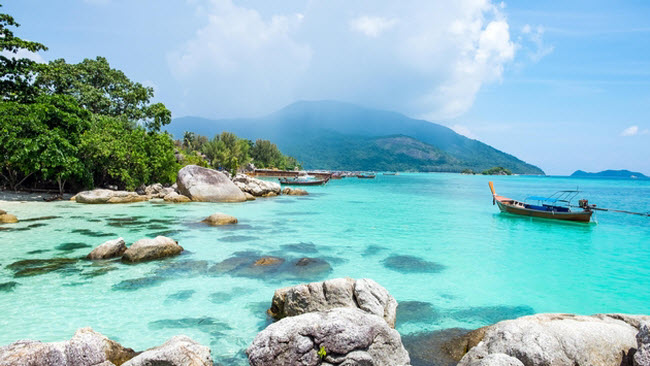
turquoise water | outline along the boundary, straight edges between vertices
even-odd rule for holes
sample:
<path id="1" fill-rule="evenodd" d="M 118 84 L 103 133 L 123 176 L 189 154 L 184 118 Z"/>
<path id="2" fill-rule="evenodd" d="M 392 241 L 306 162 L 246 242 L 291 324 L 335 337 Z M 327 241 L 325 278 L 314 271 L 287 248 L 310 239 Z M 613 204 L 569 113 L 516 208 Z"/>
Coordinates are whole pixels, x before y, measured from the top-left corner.
<path id="1" fill-rule="evenodd" d="M 455 327 L 474 328 L 504 319 L 539 312 L 567 312 L 587 314 L 609 312 L 648 313 L 650 276 L 650 218 L 608 213 L 596 213 L 597 224 L 573 224 L 499 214 L 491 199 L 486 177 L 451 174 L 404 174 L 396 176 L 378 176 L 376 180 L 342 179 L 321 187 L 309 187 L 310 196 L 269 198 L 241 204 L 188 203 L 174 204 L 85 205 L 68 202 L 0 202 L 0 207 L 23 219 L 19 224 L 4 225 L 0 231 L 0 309 L 0 345 L 27 338 L 49 341 L 68 339 L 78 327 L 87 326 L 138 350 L 158 345 L 175 334 L 185 334 L 210 347 L 217 364 L 246 364 L 241 352 L 269 322 L 264 313 L 276 288 L 312 281 L 345 276 L 372 278 L 385 287 L 403 304 L 397 328 L 402 334 Z M 498 193 L 513 198 L 580 187 L 592 204 L 636 211 L 649 211 L 650 181 L 633 181 L 532 177 L 492 177 Z M 28 271 L 21 259 L 82 258 L 96 245 L 120 235 L 129 243 L 162 233 L 177 240 L 187 251 L 177 258 L 134 265 L 113 261 L 92 263 L 84 260 L 35 263 L 49 271 Z M 217 211 L 239 217 L 239 225 L 227 228 L 206 227 L 197 222 Z M 250 267 L 251 262 L 266 254 L 286 259 L 280 267 Z M 295 266 L 295 261 L 303 257 L 319 259 L 306 267 Z M 55 216 L 31 221 L 25 219 Z"/>

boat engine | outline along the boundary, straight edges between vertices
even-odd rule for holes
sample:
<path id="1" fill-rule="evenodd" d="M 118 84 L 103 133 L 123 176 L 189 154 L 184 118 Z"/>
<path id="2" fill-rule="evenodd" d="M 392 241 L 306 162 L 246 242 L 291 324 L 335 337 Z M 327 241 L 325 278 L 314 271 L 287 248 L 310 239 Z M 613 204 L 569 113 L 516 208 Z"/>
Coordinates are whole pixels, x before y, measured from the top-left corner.
<path id="1" fill-rule="evenodd" d="M 579 207 L 585 209 L 590 209 L 596 207 L 596 205 L 589 205 L 589 204 L 587 199 L 582 199 L 578 201 L 579 203 Z"/>

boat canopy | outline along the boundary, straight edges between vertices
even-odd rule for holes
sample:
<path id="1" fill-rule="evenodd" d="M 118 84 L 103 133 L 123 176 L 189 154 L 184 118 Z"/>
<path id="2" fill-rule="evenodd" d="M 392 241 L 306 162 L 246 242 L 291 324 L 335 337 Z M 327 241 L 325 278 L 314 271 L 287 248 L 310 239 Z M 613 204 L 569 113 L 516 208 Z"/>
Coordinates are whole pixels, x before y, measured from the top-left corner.
<path id="1" fill-rule="evenodd" d="M 559 200 L 556 198 L 545 197 L 539 196 L 531 196 L 527 197 L 527 200 L 533 200 L 549 202 L 555 203 Z"/>

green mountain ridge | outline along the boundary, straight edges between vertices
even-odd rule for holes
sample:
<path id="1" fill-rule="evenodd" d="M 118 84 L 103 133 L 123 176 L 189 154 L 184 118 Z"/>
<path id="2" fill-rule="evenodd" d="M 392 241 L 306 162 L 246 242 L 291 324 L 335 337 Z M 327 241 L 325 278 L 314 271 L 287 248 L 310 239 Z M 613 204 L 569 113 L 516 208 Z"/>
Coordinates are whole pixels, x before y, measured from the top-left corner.
<path id="1" fill-rule="evenodd" d="M 635 172 L 627 170 L 607 170 L 599 172 L 587 172 L 580 170 L 576 170 L 570 177 L 593 177 L 616 178 L 628 179 L 641 178 L 649 178 L 643 174 L 639 172 Z"/>
<path id="2" fill-rule="evenodd" d="M 260 138 L 270 140 L 278 145 L 282 152 L 295 157 L 308 169 L 441 171 L 460 172 L 465 168 L 480 171 L 496 166 L 503 166 L 519 174 L 545 174 L 542 170 L 479 141 L 467 138 L 446 127 L 427 121 L 412 119 L 399 113 L 365 108 L 351 104 L 331 101 L 303 102 L 294 103 L 265 117 L 215 120 L 195 117 L 185 117 L 174 119 L 166 129 L 177 138 L 181 138 L 184 131 L 191 131 L 202 135 L 211 136 L 224 130 L 252 140 Z"/>

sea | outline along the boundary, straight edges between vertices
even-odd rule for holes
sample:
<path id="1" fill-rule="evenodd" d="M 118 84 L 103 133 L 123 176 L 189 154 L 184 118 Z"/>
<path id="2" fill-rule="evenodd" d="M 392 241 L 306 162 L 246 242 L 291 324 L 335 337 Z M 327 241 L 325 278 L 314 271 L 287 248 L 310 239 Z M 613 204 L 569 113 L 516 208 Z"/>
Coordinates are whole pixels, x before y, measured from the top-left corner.
<path id="1" fill-rule="evenodd" d="M 502 214 L 493 203 L 487 181 L 493 180 L 498 194 L 521 200 L 530 195 L 547 196 L 559 190 L 580 189 L 580 197 L 601 207 L 641 212 L 650 212 L 650 180 L 579 179 L 564 177 L 510 176 L 476 176 L 441 173 L 403 174 L 392 176 L 377 175 L 376 180 L 350 178 L 330 181 L 325 187 L 308 187 L 309 196 L 283 196 L 242 203 L 162 203 L 154 201 L 130 204 L 88 205 L 67 201 L 47 202 L 0 201 L 0 208 L 18 216 L 20 223 L 0 225 L 0 346 L 25 338 L 49 342 L 69 339 L 79 327 L 90 327 L 130 348 L 141 350 L 162 344 L 173 335 L 184 334 L 209 347 L 216 365 L 247 365 L 244 352 L 258 332 L 273 322 L 266 314 L 276 288 L 340 277 L 371 278 L 387 289 L 399 302 L 397 329 L 403 337 L 454 328 L 473 329 L 503 320 L 543 312 L 591 314 L 614 313 L 650 314 L 650 217 L 598 211 L 592 223 L 580 224 Z M 181 256 L 138 264 L 123 264 L 119 260 L 91 261 L 83 259 L 94 247 L 108 240 L 123 236 L 127 244 L 159 235 L 174 238 L 185 250 Z M 238 217 L 236 226 L 208 227 L 200 221 L 217 211 Z M 279 259 L 275 265 L 257 266 L 253 263 L 264 256 Z"/>

